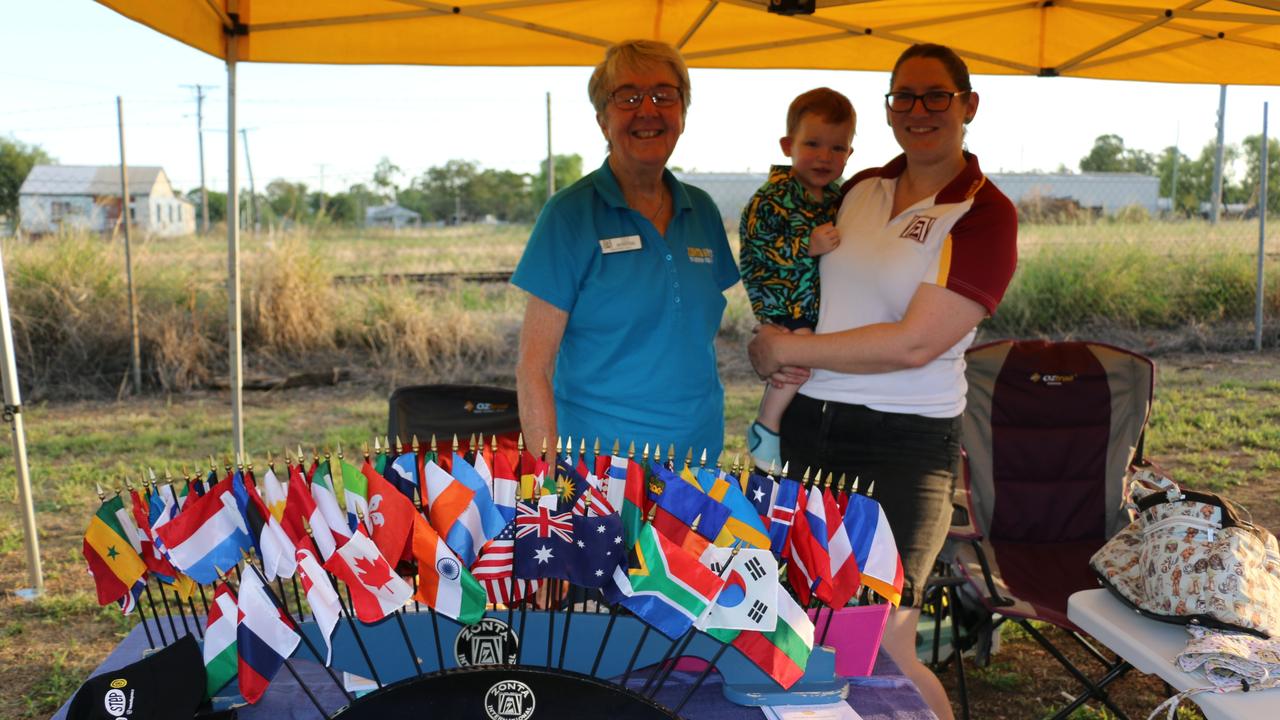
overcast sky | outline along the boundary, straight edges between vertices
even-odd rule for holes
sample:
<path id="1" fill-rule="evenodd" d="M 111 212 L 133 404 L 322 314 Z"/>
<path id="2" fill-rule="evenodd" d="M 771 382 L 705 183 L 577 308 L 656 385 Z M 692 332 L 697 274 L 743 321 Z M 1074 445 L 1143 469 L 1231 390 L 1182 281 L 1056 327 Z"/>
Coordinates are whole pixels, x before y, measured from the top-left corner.
<path id="1" fill-rule="evenodd" d="M 589 68 L 486 68 L 272 65 L 248 63 L 239 66 L 239 126 L 247 129 L 253 170 L 259 188 L 279 176 L 331 192 L 368 180 L 377 161 L 385 155 L 405 171 L 401 185 L 427 168 L 455 158 L 474 161 L 483 167 L 535 173 L 546 152 L 546 93 L 551 92 L 552 146 L 556 153 L 578 153 L 589 170 L 604 160 L 604 145 L 585 94 Z M 226 188 L 226 70 L 222 62 L 150 30 L 88 0 L 43 0 L 8 4 L 0 32 L 0 135 L 42 146 L 62 164 L 118 164 L 115 96 L 123 96 L 129 164 L 163 166 L 178 189 L 195 187 L 199 177 L 194 84 L 208 87 L 204 109 L 206 182 L 213 188 Z M 1099 134 L 1116 133 L 1130 146 L 1156 152 L 1176 142 L 1192 158 L 1214 137 L 1219 87 L 1050 78 L 975 76 L 973 83 L 982 101 L 967 141 L 988 172 L 1075 169 Z M 691 171 L 764 171 L 772 163 L 785 161 L 778 148 L 787 104 L 797 93 L 823 84 L 846 93 L 860 114 L 850 170 L 884 162 L 898 152 L 884 121 L 882 95 L 888 89 L 886 72 L 694 70 L 687 126 L 670 163 Z M 1229 87 L 1226 126 L 1228 143 L 1261 132 L 1263 102 L 1271 102 L 1271 137 L 1279 136 L 1280 87 Z M 248 184 L 241 155 L 241 184 Z"/>

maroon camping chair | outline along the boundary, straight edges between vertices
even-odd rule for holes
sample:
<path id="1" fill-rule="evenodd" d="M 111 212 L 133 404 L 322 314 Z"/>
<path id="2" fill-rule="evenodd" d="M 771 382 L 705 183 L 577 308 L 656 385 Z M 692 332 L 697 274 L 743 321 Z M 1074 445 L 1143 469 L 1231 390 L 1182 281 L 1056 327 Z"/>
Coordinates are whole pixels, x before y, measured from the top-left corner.
<path id="1" fill-rule="evenodd" d="M 1098 548 L 1132 519 L 1125 501 L 1131 468 L 1142 459 L 1143 432 L 1150 415 L 1155 370 L 1151 359 L 1123 349 L 1092 342 L 1002 341 L 971 348 L 966 355 L 969 388 L 962 426 L 965 475 L 956 490 L 956 517 L 942 558 L 953 577 L 948 598 L 954 608 L 957 593 L 962 605 L 976 603 L 988 634 L 1007 620 L 1018 624 L 1063 665 L 1085 690 L 1054 717 L 1063 718 L 1094 697 L 1123 719 L 1104 688 L 1130 668 L 1127 662 L 1102 654 L 1067 617 L 1067 600 L 1074 592 L 1099 586 L 1087 562 Z M 1092 680 L 1030 623 L 1033 619 L 1060 627 L 1102 665 L 1102 676 Z M 956 651 L 957 670 L 964 672 Z"/>

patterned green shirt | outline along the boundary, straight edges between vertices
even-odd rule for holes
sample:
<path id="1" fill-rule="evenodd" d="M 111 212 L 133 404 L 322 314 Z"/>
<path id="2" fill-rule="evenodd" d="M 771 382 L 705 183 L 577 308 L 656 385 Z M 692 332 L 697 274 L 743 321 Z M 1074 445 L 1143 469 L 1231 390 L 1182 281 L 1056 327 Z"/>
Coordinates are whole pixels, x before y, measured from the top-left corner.
<path id="1" fill-rule="evenodd" d="M 809 238 L 813 228 L 835 220 L 839 205 L 839 184 L 835 181 L 825 188 L 821 203 L 811 200 L 789 166 L 776 165 L 771 168 L 768 180 L 754 195 L 744 209 L 740 223 L 740 248 L 739 267 L 754 315 L 762 322 L 778 323 L 800 319 L 816 326 L 819 300 L 819 276 L 817 259 L 808 256 Z"/>

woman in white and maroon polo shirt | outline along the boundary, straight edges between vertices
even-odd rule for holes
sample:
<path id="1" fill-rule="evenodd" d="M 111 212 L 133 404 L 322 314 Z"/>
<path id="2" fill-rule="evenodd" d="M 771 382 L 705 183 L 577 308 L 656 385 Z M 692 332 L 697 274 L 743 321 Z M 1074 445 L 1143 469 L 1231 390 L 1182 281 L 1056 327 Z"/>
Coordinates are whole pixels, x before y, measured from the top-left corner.
<path id="1" fill-rule="evenodd" d="M 1016 266 L 1016 211 L 1008 199 L 981 173 L 977 158 L 964 149 L 964 126 L 974 119 L 979 103 L 964 62 L 950 49 L 936 45 L 913 45 L 896 61 L 885 113 L 903 153 L 884 167 L 862 171 L 846 184 L 837 222 L 841 244 L 820 261 L 822 295 L 816 335 L 795 335 L 775 326 L 762 326 L 748 348 L 755 371 L 775 383 L 804 383 L 781 423 L 782 454 L 795 478 L 807 467 L 859 479 L 863 493 L 874 481 L 874 497 L 881 502 L 901 553 L 904 575 L 902 604 L 890 617 L 882 645 L 919 687 L 936 714 L 945 720 L 953 716 L 941 683 L 915 656 L 915 632 L 924 584 L 947 532 L 952 484 L 959 475 L 959 433 L 966 392 L 964 352 L 973 341 L 978 323 L 995 311 Z"/>

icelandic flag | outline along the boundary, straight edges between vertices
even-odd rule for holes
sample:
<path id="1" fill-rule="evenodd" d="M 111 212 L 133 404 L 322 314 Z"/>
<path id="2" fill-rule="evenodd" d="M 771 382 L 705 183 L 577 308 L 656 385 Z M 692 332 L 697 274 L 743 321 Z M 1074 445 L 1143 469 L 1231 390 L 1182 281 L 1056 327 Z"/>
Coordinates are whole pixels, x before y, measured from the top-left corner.
<path id="1" fill-rule="evenodd" d="M 213 487 L 207 494 L 188 503 L 186 509 L 172 520 L 155 530 L 158 537 L 162 539 L 173 564 L 200 584 L 209 584 L 218 579 L 218 571 L 229 569 L 241 560 L 241 554 L 255 545 L 233 491 L 231 478 L 226 478 Z"/>
<path id="2" fill-rule="evenodd" d="M 281 667 L 300 641 L 300 637 L 269 595 L 262 578 L 252 565 L 248 564 L 249 573 L 244 574 L 238 593 L 239 618 L 236 639 L 240 692 L 250 704 L 258 702 Z"/>
<path id="3" fill-rule="evenodd" d="M 480 511 L 475 502 L 475 492 L 453 477 L 433 461 L 427 461 L 424 474 L 429 508 L 429 518 L 432 525 L 442 536 L 466 567 L 470 567 L 474 562 L 480 549 L 488 539 Z M 494 537 L 502 531 L 499 527 Z"/>
<path id="4" fill-rule="evenodd" d="M 847 536 L 861 574 L 862 584 L 880 594 L 896 606 L 900 602 L 903 583 L 903 572 L 900 557 L 892 532 L 880 504 L 871 498 L 857 493 L 851 493 L 848 506 L 842 524 L 842 532 Z"/>
<path id="5" fill-rule="evenodd" d="M 789 536 L 796 514 L 799 509 L 800 489 L 799 483 L 792 479 L 784 477 L 777 485 L 774 501 L 770 509 L 769 518 L 770 549 L 778 557 L 785 558 L 789 549 Z"/>

